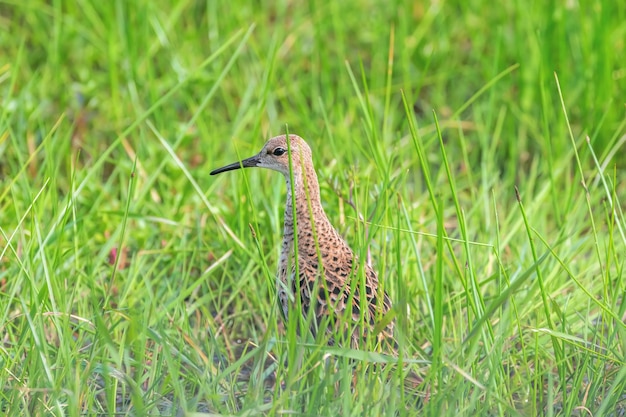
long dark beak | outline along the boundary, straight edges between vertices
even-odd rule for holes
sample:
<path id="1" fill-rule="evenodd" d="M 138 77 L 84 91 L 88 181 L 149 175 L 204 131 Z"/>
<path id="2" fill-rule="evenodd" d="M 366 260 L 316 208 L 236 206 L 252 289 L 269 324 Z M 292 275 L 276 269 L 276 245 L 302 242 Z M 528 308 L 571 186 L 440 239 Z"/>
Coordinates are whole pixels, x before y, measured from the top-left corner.
<path id="1" fill-rule="evenodd" d="M 214 170 L 210 172 L 210 175 L 216 175 L 223 172 L 240 169 L 241 168 L 256 167 L 260 163 L 260 159 L 258 155 L 245 159 L 239 162 L 236 162 Z"/>

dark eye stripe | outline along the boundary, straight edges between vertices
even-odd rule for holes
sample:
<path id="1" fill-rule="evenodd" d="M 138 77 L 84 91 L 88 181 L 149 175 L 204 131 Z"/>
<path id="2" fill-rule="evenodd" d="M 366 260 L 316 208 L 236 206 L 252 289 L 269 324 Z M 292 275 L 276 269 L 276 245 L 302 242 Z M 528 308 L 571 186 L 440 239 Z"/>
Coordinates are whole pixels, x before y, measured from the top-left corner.
<path id="1" fill-rule="evenodd" d="M 273 155 L 278 156 L 284 155 L 283 154 L 287 151 L 283 148 L 279 148 L 281 147 L 274 149 L 273 154 Z"/>

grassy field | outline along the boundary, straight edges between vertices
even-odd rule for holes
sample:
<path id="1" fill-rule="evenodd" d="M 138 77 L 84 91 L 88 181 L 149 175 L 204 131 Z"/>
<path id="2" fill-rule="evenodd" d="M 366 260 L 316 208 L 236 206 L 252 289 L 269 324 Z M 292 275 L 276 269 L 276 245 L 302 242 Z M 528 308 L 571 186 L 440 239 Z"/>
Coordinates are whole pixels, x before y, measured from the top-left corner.
<path id="1" fill-rule="evenodd" d="M 626 416 L 626 217 L 626 3 L 618 1 L 513 2 L 496 5 L 483 0 L 431 2 L 353 0 L 336 2 L 129 1 L 0 0 L 0 414 L 11 416 L 159 415 L 434 416 Z M 279 173 L 250 169 L 210 178 L 209 171 L 257 152 L 268 138 L 286 131 L 304 136 L 313 149 L 327 214 L 357 253 L 370 256 L 397 308 L 402 365 L 390 357 L 326 346 L 295 334 L 281 322 L 276 303 L 275 283 L 286 185 Z M 402 369 L 418 371 L 426 381 L 416 390 L 403 390 Z"/>

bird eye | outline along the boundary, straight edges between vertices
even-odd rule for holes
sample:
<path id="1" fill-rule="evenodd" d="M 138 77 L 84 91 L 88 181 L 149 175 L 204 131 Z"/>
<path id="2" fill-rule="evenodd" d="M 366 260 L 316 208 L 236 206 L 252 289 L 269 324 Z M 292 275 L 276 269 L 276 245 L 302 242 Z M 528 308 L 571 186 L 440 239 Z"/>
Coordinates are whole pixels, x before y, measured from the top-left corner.
<path id="1" fill-rule="evenodd" d="M 280 156 L 282 155 L 287 151 L 283 148 L 277 147 L 279 148 L 273 149 L 275 150 L 271 153 L 275 156 Z"/>

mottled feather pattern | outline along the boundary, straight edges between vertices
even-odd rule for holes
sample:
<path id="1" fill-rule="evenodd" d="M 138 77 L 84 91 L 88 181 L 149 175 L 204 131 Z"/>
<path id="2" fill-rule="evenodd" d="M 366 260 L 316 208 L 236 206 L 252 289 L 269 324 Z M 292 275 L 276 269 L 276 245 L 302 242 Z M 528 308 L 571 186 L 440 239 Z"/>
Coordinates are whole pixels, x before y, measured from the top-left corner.
<path id="1" fill-rule="evenodd" d="M 291 312 L 299 304 L 305 317 L 312 312 L 315 316 L 311 328 L 312 334 L 316 335 L 321 325 L 327 324 L 326 332 L 330 343 L 334 344 L 340 335 L 349 340 L 350 347 L 357 348 L 362 344 L 363 337 L 373 330 L 376 324 L 391 308 L 391 302 L 385 291 L 380 291 L 377 274 L 369 265 L 364 264 L 365 299 L 361 300 L 361 277 L 359 269 L 359 260 L 345 241 L 330 223 L 322 207 L 317 176 L 313 165 L 311 151 L 306 142 L 298 136 L 290 135 L 288 144 L 286 134 L 269 140 L 259 154 L 235 164 L 231 164 L 212 172 L 214 174 L 243 167 L 264 167 L 284 173 L 287 185 L 287 200 L 284 217 L 284 235 L 279 263 L 278 277 L 282 283 L 277 290 L 283 314 L 288 318 L 291 302 Z M 393 319 L 378 336 L 378 340 L 393 340 L 393 330 L 394 324 Z M 296 280 L 296 252 L 293 240 L 297 240 L 297 267 L 298 277 Z M 364 328 L 360 326 L 362 313 Z M 367 306 L 364 312 L 360 312 L 363 305 Z M 292 180 L 295 192 L 292 196 Z M 296 216 L 294 223 L 294 204 Z"/>

